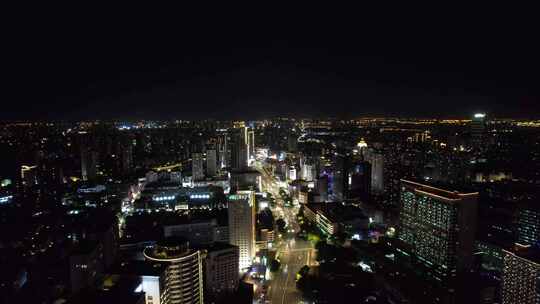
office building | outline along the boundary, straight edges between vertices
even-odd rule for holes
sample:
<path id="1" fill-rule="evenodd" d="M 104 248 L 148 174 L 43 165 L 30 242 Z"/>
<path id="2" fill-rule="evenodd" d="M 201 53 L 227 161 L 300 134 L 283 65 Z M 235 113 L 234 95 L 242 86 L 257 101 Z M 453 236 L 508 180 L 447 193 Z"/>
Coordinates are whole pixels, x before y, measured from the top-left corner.
<path id="1" fill-rule="evenodd" d="M 239 191 L 235 194 L 229 195 L 228 200 L 228 210 L 229 232 L 230 244 L 238 246 L 240 255 L 239 269 L 247 269 L 251 264 L 252 260 L 255 255 L 255 230 L 256 212 L 255 195 L 254 191 Z"/>
<path id="2" fill-rule="evenodd" d="M 540 265 L 537 253 L 531 251 L 531 247 L 517 244 L 512 250 L 503 250 L 504 258 L 504 262 L 501 289 L 502 304 L 535 304 L 540 303 L 540 286 L 539 282 L 540 274 Z"/>
<path id="3" fill-rule="evenodd" d="M 207 176 L 209 177 L 213 177 L 216 175 L 217 171 L 217 156 L 216 151 L 213 147 L 213 149 L 208 149 L 206 153 L 206 168 Z"/>
<path id="4" fill-rule="evenodd" d="M 201 251 L 190 248 L 188 241 L 180 238 L 169 238 L 158 242 L 152 247 L 147 247 L 143 252 L 146 259 L 152 262 L 164 263 L 168 266 L 165 271 L 163 282 L 163 291 L 161 296 L 160 303 L 165 304 L 180 304 L 187 303 L 200 304 L 204 303 L 203 299 L 203 271 Z"/>
<path id="5" fill-rule="evenodd" d="M 478 193 L 462 193 L 455 191 L 450 191 L 407 180 L 401 180 L 401 196 L 400 225 L 398 233 L 398 238 L 401 242 L 398 248 L 399 253 L 409 256 L 427 268 L 431 276 L 443 282 L 453 278 L 459 273 L 467 271 L 472 268 L 474 241 L 476 230 L 477 205 Z"/>
<path id="6" fill-rule="evenodd" d="M 192 156 L 192 175 L 193 181 L 198 181 L 204 179 L 203 157 L 204 156 L 200 153 L 193 153 Z"/>

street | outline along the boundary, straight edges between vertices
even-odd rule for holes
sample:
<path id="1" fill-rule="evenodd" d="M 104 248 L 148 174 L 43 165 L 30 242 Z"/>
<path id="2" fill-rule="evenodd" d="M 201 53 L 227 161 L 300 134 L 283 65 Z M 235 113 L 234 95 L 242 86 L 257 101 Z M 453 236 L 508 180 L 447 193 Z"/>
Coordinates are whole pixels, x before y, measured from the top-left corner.
<path id="1" fill-rule="evenodd" d="M 313 249 L 310 242 L 304 240 L 292 239 L 285 242 L 287 244 L 278 252 L 281 263 L 281 267 L 277 272 L 273 274 L 268 293 L 271 303 L 299 303 L 302 299 L 301 293 L 296 288 L 296 275 L 301 268 L 305 265 L 309 265 L 313 256 Z"/>
<path id="2" fill-rule="evenodd" d="M 259 163 L 256 167 L 262 175 L 262 185 L 264 190 L 272 194 L 276 201 L 276 206 L 271 209 L 276 219 L 283 218 L 287 224 L 288 233 L 282 236 L 282 241 L 277 244 L 276 258 L 280 260 L 281 265 L 280 269 L 272 275 L 268 291 L 268 299 L 273 303 L 299 303 L 302 299 L 302 295 L 296 288 L 296 275 L 301 268 L 305 265 L 310 265 L 315 259 L 315 251 L 312 244 L 308 241 L 300 239 L 295 237 L 300 228 L 297 222 L 296 215 L 298 211 L 298 206 L 290 207 L 284 207 L 283 202 L 279 195 L 280 183 L 264 166 Z"/>

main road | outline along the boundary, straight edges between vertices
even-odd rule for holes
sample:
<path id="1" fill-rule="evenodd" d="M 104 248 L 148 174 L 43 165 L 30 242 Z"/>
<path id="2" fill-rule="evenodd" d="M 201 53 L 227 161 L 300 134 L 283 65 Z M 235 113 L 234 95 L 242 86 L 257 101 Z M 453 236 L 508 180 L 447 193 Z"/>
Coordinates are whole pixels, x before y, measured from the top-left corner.
<path id="1" fill-rule="evenodd" d="M 271 174 L 261 163 L 257 162 L 255 167 L 261 174 L 263 189 L 273 195 L 276 200 L 276 207 L 272 209 L 275 217 L 280 217 L 284 218 L 288 225 L 290 232 L 283 236 L 282 241 L 278 243 L 276 254 L 276 258 L 280 260 L 281 266 L 279 270 L 272 275 L 268 291 L 268 299 L 273 303 L 279 304 L 290 303 L 298 303 L 302 301 L 302 295 L 296 288 L 296 275 L 304 265 L 310 265 L 315 258 L 313 245 L 308 241 L 294 237 L 299 230 L 296 215 L 299 207 L 285 207 L 279 193 L 280 188 L 278 179 Z"/>
<path id="2" fill-rule="evenodd" d="M 311 245 L 308 241 L 296 239 L 287 240 L 280 250 L 276 254 L 281 263 L 280 269 L 276 272 L 272 274 L 270 285 L 268 291 L 268 297 L 272 303 L 284 304 L 285 303 L 299 303 L 302 299 L 302 295 L 296 288 L 296 275 L 304 265 L 310 265 L 313 258 L 313 249 Z"/>

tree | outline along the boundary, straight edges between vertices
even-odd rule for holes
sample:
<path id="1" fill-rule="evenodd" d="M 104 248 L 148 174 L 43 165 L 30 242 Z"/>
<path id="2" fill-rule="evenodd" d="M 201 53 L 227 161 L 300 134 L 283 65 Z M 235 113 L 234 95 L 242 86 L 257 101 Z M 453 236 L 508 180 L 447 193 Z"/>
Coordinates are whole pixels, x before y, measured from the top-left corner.
<path id="1" fill-rule="evenodd" d="M 275 259 L 273 259 L 270 261 L 269 268 L 271 272 L 275 272 L 279 270 L 280 266 L 281 265 L 279 261 Z"/>
<path id="2" fill-rule="evenodd" d="M 281 233 L 285 233 L 286 231 L 286 225 L 285 221 L 281 218 L 280 217 L 277 221 L 276 219 L 276 225 L 278 229 L 279 232 Z"/>
<path id="3" fill-rule="evenodd" d="M 308 275 L 310 269 L 309 266 L 305 265 L 299 270 L 299 272 L 298 273 L 300 277 L 306 277 L 304 276 Z"/>

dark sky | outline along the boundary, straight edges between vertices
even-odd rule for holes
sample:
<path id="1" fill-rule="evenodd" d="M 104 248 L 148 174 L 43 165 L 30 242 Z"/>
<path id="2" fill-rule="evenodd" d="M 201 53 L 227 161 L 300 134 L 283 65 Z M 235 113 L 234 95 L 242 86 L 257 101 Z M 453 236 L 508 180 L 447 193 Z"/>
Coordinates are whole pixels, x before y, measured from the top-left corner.
<path id="1" fill-rule="evenodd" d="M 1 92 L 2 108 L 0 119 L 180 118 L 185 119 L 216 118 L 259 118 L 279 115 L 308 117 L 327 115 L 349 117 L 371 115 L 457 117 L 481 110 L 500 117 L 540 117 L 538 25 L 522 12 L 494 12 L 482 10 L 463 15 L 439 9 L 429 14 L 421 14 L 353 11 L 343 8 L 335 12 L 271 13 L 261 8 L 246 14 L 233 14 L 225 11 L 212 14 L 191 14 L 190 10 L 177 14 L 111 14 L 105 17 L 89 14 L 31 14 L 10 24 L 3 40 L 5 88 Z"/>

